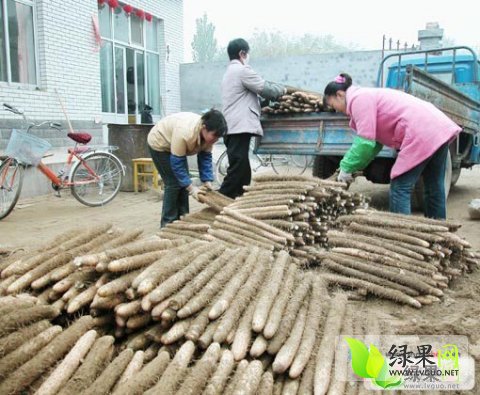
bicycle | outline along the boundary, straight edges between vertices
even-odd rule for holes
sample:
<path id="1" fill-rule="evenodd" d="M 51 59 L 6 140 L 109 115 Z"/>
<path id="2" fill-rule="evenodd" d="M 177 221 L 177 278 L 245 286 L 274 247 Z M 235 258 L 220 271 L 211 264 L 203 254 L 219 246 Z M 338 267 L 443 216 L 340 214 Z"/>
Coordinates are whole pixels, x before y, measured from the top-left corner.
<path id="1" fill-rule="evenodd" d="M 276 174 L 293 175 L 302 175 L 313 160 L 307 155 L 277 155 L 273 154 L 269 155 L 261 155 L 256 153 L 255 144 L 255 138 L 251 138 L 250 145 L 249 156 L 252 172 L 256 173 L 260 168 L 264 167 L 266 168 L 271 167 Z M 216 181 L 220 184 L 222 183 L 225 176 L 226 176 L 229 165 L 226 149 L 220 156 L 215 165 L 215 171 Z"/>
<path id="2" fill-rule="evenodd" d="M 42 162 L 45 153 L 51 146 L 47 141 L 28 133 L 33 129 L 44 126 L 61 131 L 61 125 L 48 121 L 38 123 L 28 122 L 27 118 L 23 112 L 12 106 L 4 103 L 5 110 L 21 116 L 28 125 L 26 132 L 21 132 L 14 129 L 9 141 L 4 159 L 0 166 L 0 220 L 9 215 L 13 210 L 19 198 L 22 189 L 25 167 L 30 166 L 36 166 L 51 182 L 52 187 L 59 195 L 61 189 L 70 188 L 72 195 L 82 204 L 93 207 L 105 205 L 109 202 L 118 194 L 126 168 L 117 157 L 110 152 L 115 147 L 110 147 L 108 151 L 98 151 L 91 147 L 86 146 L 90 141 L 92 137 L 89 133 L 68 132 L 67 136 L 75 142 L 75 146 L 68 149 L 67 162 L 57 175 L 52 169 Z"/>

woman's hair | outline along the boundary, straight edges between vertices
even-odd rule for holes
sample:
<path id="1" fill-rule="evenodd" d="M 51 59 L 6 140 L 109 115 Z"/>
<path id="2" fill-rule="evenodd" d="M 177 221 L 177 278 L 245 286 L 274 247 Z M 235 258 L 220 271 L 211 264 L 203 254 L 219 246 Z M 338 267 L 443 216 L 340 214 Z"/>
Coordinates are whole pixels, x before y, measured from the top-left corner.
<path id="1" fill-rule="evenodd" d="M 208 132 L 213 132 L 218 138 L 222 137 L 226 134 L 228 129 L 226 121 L 222 113 L 219 111 L 212 108 L 208 111 L 203 114 L 201 118 L 202 122 L 205 126 Z"/>
<path id="2" fill-rule="evenodd" d="M 248 53 L 250 49 L 248 44 L 247 41 L 241 38 L 237 38 L 229 42 L 227 49 L 228 54 L 230 60 L 236 59 L 240 59 L 240 54 L 239 56 L 240 51 L 245 51 L 243 52 Z"/>
<path id="3" fill-rule="evenodd" d="M 324 91 L 324 95 L 325 97 L 334 96 L 339 91 L 346 91 L 352 84 L 352 79 L 349 74 L 345 73 L 340 73 L 334 80 L 327 84 Z"/>

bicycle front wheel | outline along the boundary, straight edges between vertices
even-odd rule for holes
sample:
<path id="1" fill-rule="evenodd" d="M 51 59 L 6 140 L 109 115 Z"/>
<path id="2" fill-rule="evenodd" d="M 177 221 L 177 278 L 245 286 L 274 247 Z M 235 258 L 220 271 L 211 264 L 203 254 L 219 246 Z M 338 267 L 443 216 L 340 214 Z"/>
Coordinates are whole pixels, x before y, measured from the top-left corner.
<path id="1" fill-rule="evenodd" d="M 22 189 L 24 174 L 24 166 L 18 163 L 15 159 L 7 158 L 0 166 L 0 220 L 4 218 L 10 214 L 18 201 Z"/>
<path id="2" fill-rule="evenodd" d="M 72 184 L 71 189 L 72 195 L 80 202 L 85 205 L 94 207 L 104 205 L 111 201 L 118 193 L 123 179 L 123 172 L 122 165 L 116 157 L 106 152 L 98 152 L 84 157 L 81 161 L 77 162 L 72 172 L 71 180 Z"/>

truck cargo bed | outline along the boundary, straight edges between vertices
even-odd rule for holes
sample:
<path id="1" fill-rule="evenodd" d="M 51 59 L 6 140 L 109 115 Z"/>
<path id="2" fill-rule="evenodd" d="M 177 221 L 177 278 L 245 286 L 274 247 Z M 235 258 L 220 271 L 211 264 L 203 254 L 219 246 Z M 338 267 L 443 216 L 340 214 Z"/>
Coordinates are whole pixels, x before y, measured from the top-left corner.
<path id="1" fill-rule="evenodd" d="M 264 136 L 256 142 L 256 152 L 260 154 L 317 155 L 343 155 L 350 146 L 355 135 L 349 126 L 349 120 L 347 116 L 342 114 L 329 112 L 320 113 L 269 115 L 263 115 L 261 119 Z M 395 157 L 395 152 L 389 148 L 385 148 L 380 152 L 379 157 Z"/>

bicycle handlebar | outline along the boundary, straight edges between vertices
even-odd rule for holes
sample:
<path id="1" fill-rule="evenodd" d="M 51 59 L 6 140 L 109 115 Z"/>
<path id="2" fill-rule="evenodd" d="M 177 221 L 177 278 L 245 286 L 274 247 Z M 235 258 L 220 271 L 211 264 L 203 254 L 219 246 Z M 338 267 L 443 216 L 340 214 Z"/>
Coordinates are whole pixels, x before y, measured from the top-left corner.
<path id="1" fill-rule="evenodd" d="M 27 133 L 32 129 L 34 128 L 38 128 L 42 126 L 47 125 L 51 128 L 55 129 L 60 130 L 61 126 L 61 124 L 52 122 L 50 121 L 44 121 L 38 124 L 32 123 L 28 126 Z"/>
<path id="2" fill-rule="evenodd" d="M 19 110 L 13 106 L 7 103 L 3 103 L 3 105 L 6 109 L 6 110 L 14 113 L 19 115 L 23 115 L 23 113 Z"/>
<path id="3" fill-rule="evenodd" d="M 61 131 L 61 129 L 62 125 L 60 123 L 50 122 L 49 125 L 50 128 L 55 129 L 59 131 Z"/>
<path id="4" fill-rule="evenodd" d="M 48 121 L 43 121 L 42 123 L 36 124 L 32 122 L 31 121 L 28 127 L 27 132 L 31 129 L 33 128 L 37 128 L 47 124 L 51 128 L 59 130 L 61 129 L 62 125 L 59 123 Z M 7 103 L 3 103 L 5 110 L 13 113 L 17 115 L 21 115 L 24 119 L 26 121 L 28 120 L 27 119 L 24 113 L 15 107 Z"/>

